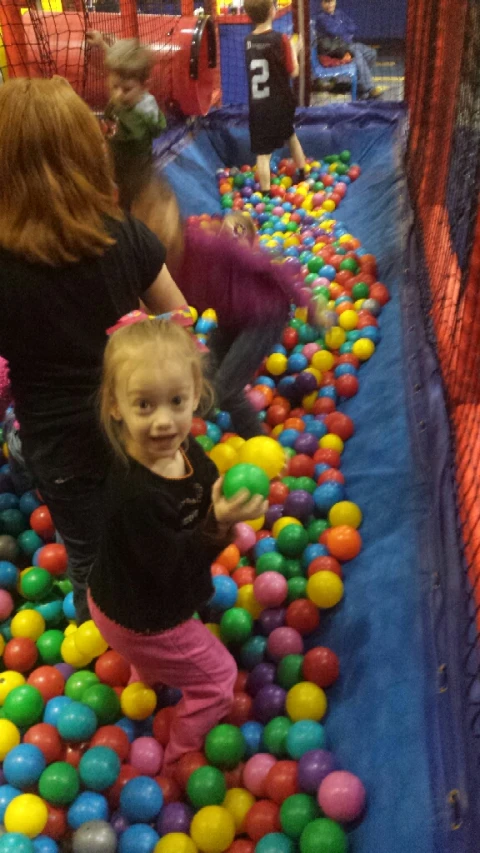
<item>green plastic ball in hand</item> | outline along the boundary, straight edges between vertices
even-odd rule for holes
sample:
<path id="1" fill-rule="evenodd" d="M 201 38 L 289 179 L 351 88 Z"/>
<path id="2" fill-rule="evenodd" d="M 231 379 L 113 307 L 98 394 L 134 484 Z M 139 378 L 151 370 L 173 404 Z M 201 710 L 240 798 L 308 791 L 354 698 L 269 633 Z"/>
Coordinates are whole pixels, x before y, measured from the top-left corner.
<path id="1" fill-rule="evenodd" d="M 260 495 L 265 498 L 268 496 L 270 485 L 268 476 L 261 468 L 255 465 L 247 463 L 239 463 L 226 472 L 223 483 L 223 494 L 229 499 L 234 497 L 240 490 L 245 489 L 249 492 L 250 496 Z"/>

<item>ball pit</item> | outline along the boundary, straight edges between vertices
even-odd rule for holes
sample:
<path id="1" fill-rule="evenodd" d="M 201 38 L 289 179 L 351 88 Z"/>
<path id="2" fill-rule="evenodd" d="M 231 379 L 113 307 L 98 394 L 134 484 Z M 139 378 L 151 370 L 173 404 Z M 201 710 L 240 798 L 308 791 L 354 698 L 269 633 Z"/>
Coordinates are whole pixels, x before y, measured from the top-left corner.
<path id="1" fill-rule="evenodd" d="M 342 824 L 359 819 L 367 797 L 361 779 L 339 766 L 323 724 L 327 712 L 329 687 L 339 678 L 340 664 L 334 650 L 318 644 L 324 611 L 341 620 L 341 600 L 348 595 L 348 564 L 361 550 L 362 509 L 350 500 L 343 465 L 344 449 L 356 430 L 352 420 L 337 408 L 358 392 L 363 370 L 381 342 L 381 313 L 389 298 L 388 289 L 376 279 L 376 261 L 335 217 L 351 182 L 360 176 L 359 168 L 351 165 L 349 152 L 308 163 L 306 181 L 292 186 L 292 163 L 282 160 L 272 180 L 272 202 L 258 194 L 251 168 L 221 170 L 218 175 L 223 208 L 248 211 L 256 223 L 260 248 L 290 266 L 295 276 L 296 305 L 278 346 L 273 348 L 247 392 L 267 434 L 245 441 L 232 433 L 229 415 L 220 411 L 211 422 L 195 417 L 192 431 L 224 476 L 224 493 L 231 497 L 241 488 L 264 495 L 270 504 L 266 516 L 236 526 L 235 541 L 212 564 L 213 588 L 208 627 L 231 649 L 240 667 L 232 713 L 207 735 L 203 752 L 188 753 L 180 760 L 173 779 L 162 775 L 162 760 L 178 692 L 130 681 L 130 667 L 120 655 L 109 649 L 92 621 L 76 628 L 71 586 L 66 576 L 66 549 L 55 541 L 51 516 L 32 491 L 18 498 L 5 478 L 0 491 L 0 647 L 4 670 L 0 678 L 0 755 L 4 774 L 0 791 L 0 817 L 7 830 L 0 838 L 0 852 L 54 853 L 65 837 L 75 853 L 314 853 L 344 853 L 348 846 Z M 200 337 L 216 326 L 214 311 L 199 316 L 195 331 Z M 200 228 L 219 229 L 221 218 L 205 216 L 191 218 Z"/>

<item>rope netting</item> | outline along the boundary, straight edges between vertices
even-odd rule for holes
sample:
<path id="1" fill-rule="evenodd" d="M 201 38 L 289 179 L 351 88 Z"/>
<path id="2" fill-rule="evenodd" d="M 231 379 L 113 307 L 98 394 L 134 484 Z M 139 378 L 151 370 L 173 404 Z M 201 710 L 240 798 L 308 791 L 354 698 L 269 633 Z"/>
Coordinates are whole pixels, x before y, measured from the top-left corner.
<path id="1" fill-rule="evenodd" d="M 471 697 L 478 706 L 473 720 L 476 736 L 480 738 L 480 704 L 478 695 L 480 611 L 480 313 L 478 306 L 480 275 L 480 67 L 478 61 L 480 46 L 480 8 L 476 0 L 457 0 L 454 7 L 446 0 L 416 0 L 410 3 L 407 38 L 406 88 L 411 121 L 407 161 L 407 172 L 423 256 L 415 274 L 428 321 L 430 343 L 436 348 L 444 385 L 455 451 L 457 498 L 471 615 L 466 665 Z"/>

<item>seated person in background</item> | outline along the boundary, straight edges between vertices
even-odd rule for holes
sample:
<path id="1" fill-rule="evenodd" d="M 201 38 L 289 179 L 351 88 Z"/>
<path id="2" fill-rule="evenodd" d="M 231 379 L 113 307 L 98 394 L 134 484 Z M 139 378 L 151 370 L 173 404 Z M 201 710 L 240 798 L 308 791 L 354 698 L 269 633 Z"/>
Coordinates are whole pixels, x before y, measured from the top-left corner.
<path id="1" fill-rule="evenodd" d="M 321 0 L 321 10 L 316 19 L 317 49 L 320 56 L 325 55 L 337 59 L 344 59 L 348 53 L 353 56 L 357 67 L 359 92 L 361 97 L 368 99 L 374 99 L 380 97 L 382 89 L 373 86 L 372 71 L 376 58 L 376 51 L 362 43 L 353 41 L 357 27 L 345 13 L 336 8 L 337 4 L 336 0 Z"/>

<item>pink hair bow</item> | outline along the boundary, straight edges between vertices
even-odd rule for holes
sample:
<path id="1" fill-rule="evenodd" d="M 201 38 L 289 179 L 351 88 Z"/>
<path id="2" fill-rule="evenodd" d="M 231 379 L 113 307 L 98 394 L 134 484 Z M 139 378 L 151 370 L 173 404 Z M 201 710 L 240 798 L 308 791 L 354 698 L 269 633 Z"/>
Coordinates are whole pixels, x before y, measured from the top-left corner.
<path id="1" fill-rule="evenodd" d="M 121 317 L 117 323 L 106 330 L 106 334 L 109 336 L 123 327 L 127 326 L 150 319 L 156 319 L 165 320 L 176 324 L 186 328 L 194 326 L 194 320 L 190 307 L 186 305 L 172 311 L 158 315 L 151 315 L 141 310 L 137 309 Z M 204 352 L 209 349 L 194 336 L 195 342 L 198 349 Z"/>

